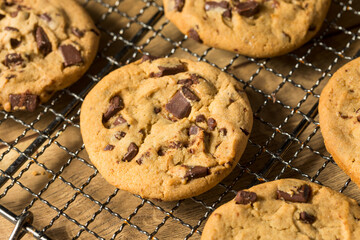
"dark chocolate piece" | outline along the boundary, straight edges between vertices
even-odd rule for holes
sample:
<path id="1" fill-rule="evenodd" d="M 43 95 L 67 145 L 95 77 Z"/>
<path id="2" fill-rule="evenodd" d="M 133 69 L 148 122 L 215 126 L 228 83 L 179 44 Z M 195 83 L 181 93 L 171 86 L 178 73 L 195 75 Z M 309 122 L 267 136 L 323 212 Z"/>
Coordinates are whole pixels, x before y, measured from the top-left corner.
<path id="1" fill-rule="evenodd" d="M 192 101 L 200 101 L 200 98 L 193 93 L 190 89 L 184 86 L 183 86 L 181 90 L 182 90 L 183 95 L 188 99 Z"/>
<path id="2" fill-rule="evenodd" d="M 250 134 L 247 130 L 240 127 L 241 131 L 247 136 Z"/>
<path id="3" fill-rule="evenodd" d="M 13 49 L 18 47 L 20 45 L 21 41 L 20 39 L 20 41 L 16 39 L 12 38 L 10 40 L 10 44 Z"/>
<path id="4" fill-rule="evenodd" d="M 177 11 L 181 12 L 185 4 L 185 0 L 173 0 L 175 1 L 175 5 L 174 9 Z"/>
<path id="5" fill-rule="evenodd" d="M 160 71 L 161 72 L 153 73 L 152 72 L 151 77 L 160 77 L 170 75 L 175 75 L 175 74 L 187 71 L 186 67 L 182 64 L 181 64 L 174 67 L 168 67 L 158 66 L 158 68 Z"/>
<path id="6" fill-rule="evenodd" d="M 196 117 L 195 121 L 198 122 L 204 122 L 206 119 L 204 115 L 202 114 L 201 114 L 197 116 Z"/>
<path id="7" fill-rule="evenodd" d="M 185 117 L 188 117 L 191 111 L 191 106 L 190 104 L 180 91 L 177 91 L 175 95 L 172 98 L 165 106 L 166 109 L 176 117 L 176 118 L 181 119 Z"/>
<path id="8" fill-rule="evenodd" d="M 13 27 L 7 26 L 4 28 L 4 30 L 9 31 L 19 32 L 19 29 Z"/>
<path id="9" fill-rule="evenodd" d="M 37 27 L 35 35 L 38 49 L 44 56 L 48 55 L 52 50 L 52 46 L 47 35 L 43 29 L 42 27 Z"/>
<path id="10" fill-rule="evenodd" d="M 20 108 L 22 111 L 24 107 L 26 111 L 32 112 L 35 110 L 39 103 L 39 96 L 25 92 L 27 93 L 17 94 L 10 94 L 9 96 L 9 100 L 11 105 L 11 109 L 13 110 L 17 110 L 17 108 Z"/>
<path id="11" fill-rule="evenodd" d="M 110 104 L 106 112 L 103 114 L 102 121 L 104 123 L 106 122 L 118 112 L 124 108 L 124 104 L 122 99 L 120 96 L 116 95 L 110 99 Z"/>
<path id="12" fill-rule="evenodd" d="M 209 118 L 207 121 L 209 129 L 212 131 L 213 130 L 216 128 L 217 124 L 216 120 L 213 118 Z"/>
<path id="13" fill-rule="evenodd" d="M 127 123 L 127 121 L 121 116 L 120 116 L 114 121 L 113 125 L 114 123 L 114 126 L 121 125 L 119 124 Z"/>
<path id="14" fill-rule="evenodd" d="M 165 154 L 164 150 L 161 148 L 157 151 L 158 156 L 164 156 Z"/>
<path id="15" fill-rule="evenodd" d="M 200 128 L 198 126 L 194 125 L 192 125 L 189 129 L 189 135 L 195 135 L 199 132 Z"/>
<path id="16" fill-rule="evenodd" d="M 150 55 L 143 55 L 141 59 L 141 63 L 145 62 L 146 61 L 150 61 L 151 62 L 156 59 L 158 59 L 158 57 Z"/>
<path id="17" fill-rule="evenodd" d="M 153 111 L 154 111 L 155 114 L 157 114 L 161 112 L 161 108 L 159 107 L 154 107 Z"/>
<path id="18" fill-rule="evenodd" d="M 113 145 L 109 144 L 102 150 L 107 151 L 111 151 L 116 147 Z"/>
<path id="19" fill-rule="evenodd" d="M 197 178 L 201 178 L 206 176 L 210 174 L 209 169 L 210 168 L 199 166 L 194 166 L 187 170 L 187 171 L 184 177 L 185 178 L 188 180 L 196 179 Z"/>
<path id="20" fill-rule="evenodd" d="M 140 158 L 135 161 L 140 165 L 143 163 L 143 159 L 146 157 L 149 157 L 150 156 L 150 152 L 146 152 L 142 154 Z"/>
<path id="21" fill-rule="evenodd" d="M 305 223 L 311 224 L 315 222 L 316 218 L 316 217 L 304 211 L 305 212 L 301 212 L 300 215 L 300 220 Z"/>
<path id="22" fill-rule="evenodd" d="M 68 66 L 78 65 L 81 63 L 83 63 L 83 59 L 82 59 L 80 51 L 76 49 L 73 45 L 63 45 L 59 47 L 60 50 L 64 60 L 64 67 L 70 67 Z"/>
<path id="23" fill-rule="evenodd" d="M 72 26 L 71 31 L 76 37 L 80 38 L 84 37 L 85 33 L 85 31 L 83 31 L 75 27 L 73 27 Z"/>
<path id="24" fill-rule="evenodd" d="M 219 130 L 220 134 L 222 134 L 224 136 L 228 135 L 227 134 L 227 129 L 226 128 L 222 128 L 220 129 Z"/>
<path id="25" fill-rule="evenodd" d="M 125 161 L 129 162 L 130 161 L 137 155 L 139 150 L 137 145 L 133 142 L 131 144 L 130 142 L 129 148 L 128 146 L 127 152 L 124 156 L 122 160 Z"/>
<path id="26" fill-rule="evenodd" d="M 277 191 L 277 199 L 281 199 L 292 202 L 297 202 L 304 203 L 308 202 L 309 198 L 311 194 L 311 189 L 309 186 L 309 185 L 304 184 L 297 189 L 297 193 L 289 194 L 289 193 L 278 190 Z"/>
<path id="27" fill-rule="evenodd" d="M 9 80 L 16 77 L 16 75 L 12 74 L 8 75 L 5 77 L 8 81 Z"/>
<path id="28" fill-rule="evenodd" d="M 235 198 L 235 200 L 236 204 L 240 204 L 245 205 L 250 203 L 254 203 L 257 199 L 257 194 L 254 192 L 244 191 L 242 190 L 238 192 Z"/>
<path id="29" fill-rule="evenodd" d="M 20 54 L 16 53 L 11 53 L 13 54 L 7 54 L 4 61 L 3 62 L 4 65 L 8 67 L 15 65 L 21 65 L 23 62 L 24 61 Z"/>
<path id="30" fill-rule="evenodd" d="M 46 13 L 44 13 L 39 16 L 39 17 L 45 21 L 48 22 L 49 22 L 53 19 Z"/>
<path id="31" fill-rule="evenodd" d="M 187 35 L 194 40 L 200 43 L 202 43 L 202 41 L 198 33 L 195 29 L 191 28 L 188 32 L 188 33 Z"/>
<path id="32" fill-rule="evenodd" d="M 235 5 L 235 10 L 241 15 L 245 17 L 250 17 L 258 13 L 260 9 L 260 4 L 257 2 L 253 1 L 250 1 L 246 2 L 241 2 Z"/>
<path id="33" fill-rule="evenodd" d="M 126 133 L 122 131 L 120 132 L 116 132 L 114 136 L 115 136 L 115 138 L 119 140 L 124 137 L 125 137 Z"/>

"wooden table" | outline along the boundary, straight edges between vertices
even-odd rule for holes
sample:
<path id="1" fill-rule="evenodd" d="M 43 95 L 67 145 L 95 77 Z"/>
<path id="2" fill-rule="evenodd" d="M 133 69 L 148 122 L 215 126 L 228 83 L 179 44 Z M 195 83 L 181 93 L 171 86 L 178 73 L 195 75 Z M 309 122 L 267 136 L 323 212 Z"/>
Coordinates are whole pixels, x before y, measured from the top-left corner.
<path id="1" fill-rule="evenodd" d="M 54 239 L 71 239 L 77 235 L 81 239 L 96 239 L 97 235 L 109 240 L 115 234 L 116 239 L 147 239 L 149 235 L 162 239 L 182 239 L 188 236 L 192 239 L 199 239 L 207 217 L 213 209 L 233 198 L 236 190 L 246 188 L 263 180 L 290 177 L 315 180 L 338 191 L 343 190 L 345 195 L 360 200 L 360 190 L 332 161 L 324 146 L 315 107 L 322 89 L 333 72 L 356 56 L 360 46 L 358 34 L 360 19 L 360 1 L 347 6 L 347 1 L 333 1 L 327 20 L 317 37 L 301 48 L 288 55 L 270 59 L 252 59 L 221 50 L 210 48 L 185 38 L 161 13 L 161 1 L 121 0 L 79 0 L 93 17 L 102 32 L 100 52 L 88 75 L 66 91 L 62 91 L 47 104 L 41 106 L 34 114 L 0 112 L 0 153 L 0 169 L 4 170 L 26 149 L 72 100 L 77 99 L 82 89 L 94 79 L 99 79 L 108 72 L 140 57 L 140 52 L 147 52 L 159 56 L 174 56 L 205 60 L 228 72 L 244 83 L 254 111 L 254 126 L 247 149 L 241 160 L 241 167 L 237 167 L 230 176 L 212 190 L 195 198 L 176 202 L 149 201 L 114 188 L 106 183 L 90 162 L 84 149 L 78 125 L 79 105 L 75 106 L 62 121 L 35 153 L 29 155 L 25 164 L 0 190 L 0 204 L 17 214 L 25 208 L 34 214 L 34 226 L 39 230 L 43 229 L 48 236 Z M 15 225 L 0 217 L 0 239 L 7 239 Z M 263 175 L 259 174 L 270 162 L 274 162 Z M 23 239 L 33 239 L 28 233 Z M 350 183 L 344 190 L 345 182 Z M 142 34 L 136 35 L 141 30 Z"/>

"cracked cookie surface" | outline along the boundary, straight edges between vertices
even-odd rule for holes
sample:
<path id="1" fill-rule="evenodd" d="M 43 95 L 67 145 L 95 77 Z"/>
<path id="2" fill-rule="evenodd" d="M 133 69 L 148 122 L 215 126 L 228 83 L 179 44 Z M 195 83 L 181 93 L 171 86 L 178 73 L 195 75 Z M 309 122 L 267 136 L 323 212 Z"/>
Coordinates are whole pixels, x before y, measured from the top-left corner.
<path id="1" fill-rule="evenodd" d="M 23 110 L 34 111 L 37 105 L 42 102 L 46 102 L 56 91 L 67 87 L 79 79 L 89 67 L 95 56 L 99 41 L 99 33 L 92 21 L 83 8 L 73 0 L 0 0 L 0 39 L 1 43 L 0 54 L 0 108 L 9 111 Z"/>
<path id="2" fill-rule="evenodd" d="M 252 111 L 245 93 L 237 81 L 223 72 L 205 63 L 175 58 L 152 59 L 144 58 L 143 59 L 115 70 L 98 83 L 85 99 L 81 111 L 80 121 L 81 131 L 86 148 L 91 160 L 106 180 L 117 187 L 148 198 L 154 198 L 168 201 L 188 198 L 202 193 L 213 187 L 232 171 L 244 151 L 252 126 Z"/>
<path id="3" fill-rule="evenodd" d="M 271 182 L 263 183 L 246 190 L 239 191 L 234 199 L 218 208 L 212 213 L 207 222 L 203 231 L 201 240 L 234 239 L 255 240 L 259 239 L 270 240 L 274 239 L 329 240 L 349 240 L 360 239 L 360 208 L 355 200 L 349 198 L 342 194 L 331 189 L 311 182 L 294 179 L 283 179 Z"/>
<path id="4" fill-rule="evenodd" d="M 219 48 L 253 57 L 271 57 L 285 54 L 299 47 L 312 38 L 319 30 L 323 22 L 331 2 L 330 0 L 260 0 L 253 1 L 235 0 L 220 1 L 187 0 L 163 0 L 165 13 L 167 18 L 178 27 L 180 31 L 197 41 L 202 42 L 206 45 Z"/>
<path id="5" fill-rule="evenodd" d="M 331 78 L 321 93 L 319 105 L 319 117 L 320 127 L 324 140 L 326 148 L 338 165 L 347 174 L 348 174 L 355 183 L 360 187 L 360 150 L 359 146 L 360 136 L 360 86 L 359 82 L 360 76 L 360 58 L 357 58 L 340 68 Z"/>

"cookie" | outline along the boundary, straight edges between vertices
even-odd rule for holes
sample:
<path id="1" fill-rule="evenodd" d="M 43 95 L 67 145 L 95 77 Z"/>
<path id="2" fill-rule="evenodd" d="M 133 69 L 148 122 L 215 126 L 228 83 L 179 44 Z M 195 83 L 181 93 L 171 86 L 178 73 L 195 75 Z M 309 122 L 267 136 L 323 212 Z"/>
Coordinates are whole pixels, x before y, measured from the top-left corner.
<path id="1" fill-rule="evenodd" d="M 319 105 L 319 115 L 320 127 L 324 140 L 326 148 L 340 168 L 347 174 L 348 174 L 355 183 L 360 187 L 360 150 L 359 146 L 360 140 L 360 85 L 359 81 L 360 77 L 360 57 L 348 63 L 338 70 L 331 78 L 321 93 Z"/>
<path id="2" fill-rule="evenodd" d="M 234 199 L 218 208 L 212 213 L 207 222 L 203 231 L 201 239 L 204 240 L 228 239 L 247 240 L 268 239 L 287 240 L 291 239 L 308 240 L 312 239 L 325 240 L 350 240 L 360 239 L 360 209 L 356 201 L 348 197 L 329 188 L 310 182 L 294 179 L 284 179 L 265 183 L 253 187 L 247 190 L 239 191 Z"/>
<path id="3" fill-rule="evenodd" d="M 96 54 L 99 41 L 99 33 L 92 21 L 83 8 L 73 0 L 12 0 L 0 0 L 0 40 L 1 44 L 0 55 L 0 109 L 7 111 L 23 110 L 28 111 L 34 111 L 39 103 L 46 102 L 56 91 L 67 87 L 79 79 L 89 67 Z"/>
<path id="4" fill-rule="evenodd" d="M 105 179 L 116 187 L 147 198 L 153 198 L 168 201 L 188 198 L 202 193 L 213 187 L 232 171 L 244 151 L 252 126 L 252 111 L 245 93 L 238 82 L 230 76 L 206 63 L 174 58 L 151 59 L 147 57 L 136 62 L 117 69 L 101 80 L 87 96 L 81 108 L 80 123 L 83 140 L 90 159 Z"/>
<path id="5" fill-rule="evenodd" d="M 294 50 L 310 40 L 319 30 L 327 13 L 331 0 L 258 0 L 245 1 L 243 0 L 213 1 L 185 0 L 163 0 L 164 8 L 166 16 L 180 31 L 196 41 L 201 42 L 209 46 L 219 48 L 249 56 L 258 58 L 279 56 Z"/>

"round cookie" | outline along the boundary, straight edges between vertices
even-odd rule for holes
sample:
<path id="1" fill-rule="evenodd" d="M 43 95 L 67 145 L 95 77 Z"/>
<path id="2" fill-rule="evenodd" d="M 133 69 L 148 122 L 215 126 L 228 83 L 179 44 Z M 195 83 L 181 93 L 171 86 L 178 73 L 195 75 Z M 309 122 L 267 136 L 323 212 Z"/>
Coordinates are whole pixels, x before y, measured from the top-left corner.
<path id="1" fill-rule="evenodd" d="M 92 20 L 87 14 L 84 9 L 73 0 L 0 0 L 0 40 L 1 44 L 0 53 L 0 108 L 9 111 L 21 110 L 34 111 L 37 105 L 42 102 L 46 102 L 56 91 L 65 88 L 79 79 L 89 67 L 96 54 L 99 41 L 99 33 Z"/>
<path id="2" fill-rule="evenodd" d="M 338 165 L 347 174 L 348 174 L 355 183 L 360 187 L 360 85 L 359 81 L 360 77 L 360 58 L 357 58 L 340 68 L 332 77 L 322 91 L 319 104 L 319 117 L 320 125 L 326 148 Z"/>
<path id="3" fill-rule="evenodd" d="M 99 82 L 86 97 L 82 106 L 80 118 L 81 133 L 90 159 L 105 179 L 114 186 L 145 197 L 169 201 L 187 198 L 203 193 L 213 187 L 232 171 L 244 151 L 252 126 L 252 111 L 245 93 L 237 81 L 225 73 L 203 62 L 195 62 L 184 59 L 172 58 L 152 59 L 145 57 L 143 59 L 115 70 Z"/>
<path id="4" fill-rule="evenodd" d="M 329 188 L 310 182 L 294 179 L 284 179 L 261 184 L 244 191 L 239 191 L 234 199 L 215 210 L 208 219 L 202 234 L 201 240 L 214 240 L 219 239 L 236 240 L 255 240 L 259 239 L 264 240 L 287 240 L 291 239 L 306 240 L 315 239 L 320 240 L 351 240 L 360 239 L 360 208 L 355 200 L 348 197 Z"/>
<path id="5" fill-rule="evenodd" d="M 165 13 L 167 18 L 178 27 L 180 31 L 197 41 L 202 42 L 209 46 L 219 48 L 249 56 L 258 58 L 278 56 L 289 52 L 299 47 L 312 38 L 319 30 L 324 20 L 331 2 L 331 0 L 271 0 L 241 1 L 235 0 L 221 1 L 177 0 L 163 0 Z"/>

